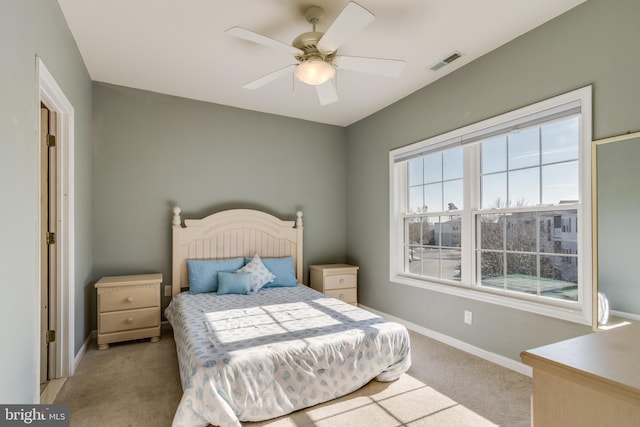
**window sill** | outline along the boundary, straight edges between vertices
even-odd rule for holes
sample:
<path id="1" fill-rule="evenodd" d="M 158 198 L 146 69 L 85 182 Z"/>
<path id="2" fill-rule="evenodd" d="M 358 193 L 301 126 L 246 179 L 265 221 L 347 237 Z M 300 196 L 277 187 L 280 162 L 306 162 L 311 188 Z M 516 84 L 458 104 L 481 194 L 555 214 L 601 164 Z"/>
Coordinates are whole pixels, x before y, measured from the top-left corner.
<path id="1" fill-rule="evenodd" d="M 420 279 L 407 275 L 394 275 L 390 278 L 391 282 L 406 285 L 474 300 L 485 302 L 532 313 L 555 318 L 562 320 L 591 326 L 591 322 L 587 316 L 583 313 L 583 309 L 576 303 L 572 304 L 568 303 L 558 302 L 558 304 L 545 304 L 535 301 L 503 295 L 480 288 L 473 288 L 463 285 L 449 285 Z"/>

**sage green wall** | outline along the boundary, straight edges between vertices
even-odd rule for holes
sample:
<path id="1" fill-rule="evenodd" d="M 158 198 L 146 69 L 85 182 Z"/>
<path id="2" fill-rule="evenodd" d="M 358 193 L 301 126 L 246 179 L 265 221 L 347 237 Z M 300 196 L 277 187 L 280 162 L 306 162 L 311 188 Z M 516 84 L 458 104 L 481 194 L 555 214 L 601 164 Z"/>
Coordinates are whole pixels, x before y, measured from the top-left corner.
<path id="1" fill-rule="evenodd" d="M 360 301 L 366 305 L 487 350 L 517 360 L 520 352 L 528 348 L 589 332 L 588 327 L 472 300 L 389 282 L 388 256 L 389 250 L 389 179 L 388 156 L 390 150 L 421 140 L 591 84 L 593 88 L 593 137 L 597 139 L 636 130 L 640 127 L 638 108 L 640 101 L 640 58 L 638 54 L 640 3 L 636 0 L 589 0 L 576 8 L 480 58 L 444 78 L 348 128 L 347 168 L 348 232 L 347 247 L 348 261 L 360 265 Z M 463 324 L 463 310 L 473 311 L 473 326 Z"/>
<path id="2" fill-rule="evenodd" d="M 637 224 L 640 207 L 640 169 L 638 165 L 640 157 L 640 136 L 629 139 L 597 145 L 598 207 L 598 274 L 599 278 L 598 289 L 607 296 L 611 310 L 640 316 L 640 281 L 636 267 L 640 229 Z"/>
<path id="3" fill-rule="evenodd" d="M 346 128 L 309 122 L 101 83 L 94 83 L 94 199 L 94 279 L 104 275 L 152 272 L 164 273 L 164 284 L 171 284 L 171 209 L 178 204 L 183 210 L 183 218 L 197 218 L 228 208 L 251 208 L 264 210 L 282 218 L 295 219 L 296 210 L 303 210 L 305 247 L 304 258 L 305 268 L 309 263 L 344 262 L 346 251 Z"/>
<path id="4" fill-rule="evenodd" d="M 56 0 L 0 0 L 0 142 L 2 150 L 0 157 L 0 196 L 2 200 L 2 220 L 0 224 L 0 270 L 2 274 L 2 297 L 0 301 L 0 340 L 2 347 L 0 354 L 0 403 L 34 403 L 39 393 L 39 368 L 36 364 L 40 346 L 34 331 L 39 329 L 39 308 L 36 303 L 36 296 L 39 292 L 37 233 L 36 226 L 39 214 L 37 157 L 39 156 L 37 137 L 39 106 L 37 99 L 40 87 L 36 79 L 36 55 L 40 57 L 75 109 L 75 206 L 75 300 L 75 348 L 77 352 L 90 332 L 85 301 L 85 290 L 90 279 L 92 265 L 91 180 L 91 109 L 92 85 L 83 62 Z"/>

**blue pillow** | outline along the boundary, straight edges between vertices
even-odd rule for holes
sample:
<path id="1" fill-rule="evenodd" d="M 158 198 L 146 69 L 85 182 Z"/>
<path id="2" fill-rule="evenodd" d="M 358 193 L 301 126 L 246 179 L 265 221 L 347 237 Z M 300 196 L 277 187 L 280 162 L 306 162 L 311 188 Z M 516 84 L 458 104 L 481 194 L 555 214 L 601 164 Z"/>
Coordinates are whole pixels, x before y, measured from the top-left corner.
<path id="1" fill-rule="evenodd" d="M 196 294 L 208 292 L 216 292 L 218 289 L 218 273 L 221 271 L 233 272 L 240 268 L 244 265 L 244 258 L 234 258 L 232 259 L 204 260 L 187 260 L 187 264 L 189 279 L 189 289 L 191 294 Z"/>
<path id="2" fill-rule="evenodd" d="M 252 273 L 219 272 L 218 275 L 218 288 L 217 293 L 218 295 L 231 294 L 241 294 L 248 295 L 251 291 L 251 283 Z"/>
<path id="3" fill-rule="evenodd" d="M 298 282 L 296 277 L 293 259 L 293 257 L 289 256 L 288 257 L 274 258 L 261 258 L 262 262 L 268 270 L 276 276 L 273 281 L 264 285 L 263 288 L 280 287 L 292 287 L 296 286 Z M 247 263 L 251 258 L 246 258 Z"/>

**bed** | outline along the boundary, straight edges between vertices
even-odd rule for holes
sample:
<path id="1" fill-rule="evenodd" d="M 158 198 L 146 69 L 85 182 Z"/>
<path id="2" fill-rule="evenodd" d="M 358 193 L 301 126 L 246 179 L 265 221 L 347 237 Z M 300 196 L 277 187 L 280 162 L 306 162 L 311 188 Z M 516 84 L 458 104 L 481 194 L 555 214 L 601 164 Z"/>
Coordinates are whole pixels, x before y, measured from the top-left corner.
<path id="1" fill-rule="evenodd" d="M 183 393 L 172 425 L 188 427 L 206 426 L 239 427 L 241 421 L 260 421 L 280 416 L 351 393 L 372 380 L 394 381 L 410 367 L 410 345 L 408 332 L 404 326 L 320 293 L 304 285 L 302 249 L 303 236 L 302 213 L 297 211 L 295 220 L 287 221 L 256 210 L 238 209 L 219 212 L 202 219 L 182 221 L 180 208 L 174 208 L 172 224 L 173 236 L 172 261 L 172 300 L 164 314 L 173 326 Z M 235 272 L 218 270 L 217 292 L 209 292 L 210 288 L 199 288 L 196 281 L 203 277 L 210 278 L 213 274 L 200 274 L 196 267 L 213 265 L 237 268 L 236 260 L 242 260 L 243 267 Z M 255 274 L 243 274 L 244 266 L 255 265 L 256 258 L 267 271 L 269 282 L 259 289 L 253 290 Z M 244 287 L 246 277 L 251 279 L 251 289 Z M 239 292 L 233 287 L 242 282 Z"/>

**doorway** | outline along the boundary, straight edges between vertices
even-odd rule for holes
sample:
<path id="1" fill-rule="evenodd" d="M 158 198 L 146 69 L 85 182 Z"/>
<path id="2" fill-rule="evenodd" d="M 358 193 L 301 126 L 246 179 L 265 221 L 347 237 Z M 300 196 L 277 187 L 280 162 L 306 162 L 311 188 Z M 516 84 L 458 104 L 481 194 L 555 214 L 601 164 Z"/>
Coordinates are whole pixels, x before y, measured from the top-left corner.
<path id="1" fill-rule="evenodd" d="M 36 314 L 37 318 L 33 329 L 34 349 L 35 393 L 34 402 L 52 403 L 65 378 L 73 375 L 76 366 L 74 301 L 75 297 L 75 271 L 74 170 L 74 108 L 41 59 L 36 57 L 36 78 L 39 89 L 37 96 L 37 123 L 38 135 L 34 143 L 38 144 L 36 159 L 39 188 L 38 193 L 38 236 L 36 240 L 37 266 Z"/>

